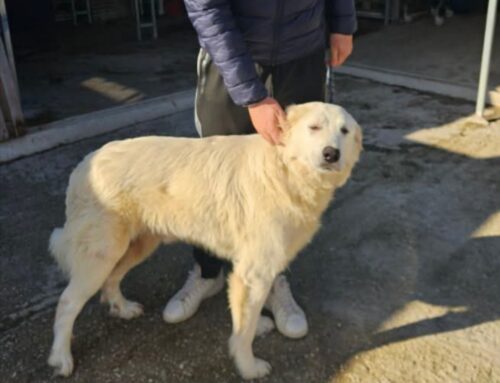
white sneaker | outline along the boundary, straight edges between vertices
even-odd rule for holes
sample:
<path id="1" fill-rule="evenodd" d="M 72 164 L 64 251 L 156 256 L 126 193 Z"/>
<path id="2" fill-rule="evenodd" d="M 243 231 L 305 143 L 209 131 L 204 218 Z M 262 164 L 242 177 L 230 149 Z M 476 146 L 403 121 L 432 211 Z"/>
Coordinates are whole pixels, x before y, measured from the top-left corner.
<path id="1" fill-rule="evenodd" d="M 273 313 L 276 325 L 279 331 L 284 335 L 290 338 L 300 338 L 306 335 L 308 331 L 308 324 L 304 312 L 295 301 L 293 297 L 288 283 L 284 275 L 278 275 L 275 280 L 266 302 L 265 307 Z"/>
<path id="2" fill-rule="evenodd" d="M 201 277 L 201 271 L 200 266 L 196 264 L 193 270 L 190 271 L 187 280 L 184 285 L 168 302 L 163 312 L 163 318 L 168 323 L 177 323 L 186 320 L 195 314 L 200 304 L 203 300 L 216 294 L 222 290 L 224 283 L 223 272 L 221 271 L 217 277 L 213 279 L 205 279 Z"/>

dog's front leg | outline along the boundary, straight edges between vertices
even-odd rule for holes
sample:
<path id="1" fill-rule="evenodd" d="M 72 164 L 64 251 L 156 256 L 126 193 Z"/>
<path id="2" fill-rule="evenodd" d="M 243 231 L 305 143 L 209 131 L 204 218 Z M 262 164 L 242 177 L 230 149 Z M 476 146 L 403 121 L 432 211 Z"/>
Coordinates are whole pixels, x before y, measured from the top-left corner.
<path id="1" fill-rule="evenodd" d="M 241 375 L 245 379 L 251 379 L 260 378 L 270 373 L 271 367 L 269 363 L 254 356 L 252 348 L 253 338 L 254 340 L 257 325 L 262 309 L 272 284 L 274 277 L 270 275 L 266 275 L 258 274 L 253 271 L 238 266 L 229 278 L 229 299 L 233 323 L 233 332 L 229 342 L 230 352 Z"/>

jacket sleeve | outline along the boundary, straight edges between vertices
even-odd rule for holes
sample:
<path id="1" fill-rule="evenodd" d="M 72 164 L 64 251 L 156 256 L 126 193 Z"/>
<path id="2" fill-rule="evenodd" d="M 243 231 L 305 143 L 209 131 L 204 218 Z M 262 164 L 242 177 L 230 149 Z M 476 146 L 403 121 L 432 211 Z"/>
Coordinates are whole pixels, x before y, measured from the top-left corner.
<path id="1" fill-rule="evenodd" d="M 353 35 L 357 28 L 357 24 L 355 6 L 355 0 L 326 0 L 326 7 L 327 23 L 330 33 L 339 33 L 349 35 Z"/>
<path id="2" fill-rule="evenodd" d="M 185 0 L 186 9 L 189 17 L 197 33 L 202 45 L 208 52 L 220 72 L 230 96 L 237 105 L 245 106 L 259 101 L 267 97 L 268 93 L 262 82 L 257 75 L 253 60 L 248 51 L 243 37 L 234 20 L 228 0 Z"/>

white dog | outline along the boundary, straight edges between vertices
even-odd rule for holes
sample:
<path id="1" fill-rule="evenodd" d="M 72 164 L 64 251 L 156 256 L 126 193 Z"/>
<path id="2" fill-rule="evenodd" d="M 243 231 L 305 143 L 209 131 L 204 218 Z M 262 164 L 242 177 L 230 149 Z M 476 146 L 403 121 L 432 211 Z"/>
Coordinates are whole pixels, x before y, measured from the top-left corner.
<path id="1" fill-rule="evenodd" d="M 70 279 L 58 303 L 54 327 L 55 336 L 49 361 L 59 375 L 69 376 L 72 371 L 71 338 L 74 321 L 88 299 L 102 288 L 102 299 L 111 305 L 111 313 L 127 319 L 142 314 L 142 305 L 124 298 L 120 290 L 120 282 L 129 270 L 150 255 L 161 242 L 168 243 L 178 240 L 201 246 L 233 263 L 233 271 L 229 279 L 229 299 L 233 324 L 233 332 L 229 342 L 231 354 L 242 377 L 248 379 L 262 377 L 270 372 L 270 364 L 253 356 L 252 345 L 260 313 L 274 279 L 310 240 L 318 229 L 321 215 L 332 198 L 334 190 L 345 183 L 359 157 L 362 146 L 361 130 L 352 117 L 340 107 L 317 102 L 289 107 L 283 126 L 283 146 L 272 146 L 258 135 L 213 137 L 200 139 L 161 137 L 145 137 L 112 142 L 90 154 L 76 167 L 70 178 L 66 199 L 66 222 L 63 228 L 55 229 L 50 239 L 50 250 Z"/>

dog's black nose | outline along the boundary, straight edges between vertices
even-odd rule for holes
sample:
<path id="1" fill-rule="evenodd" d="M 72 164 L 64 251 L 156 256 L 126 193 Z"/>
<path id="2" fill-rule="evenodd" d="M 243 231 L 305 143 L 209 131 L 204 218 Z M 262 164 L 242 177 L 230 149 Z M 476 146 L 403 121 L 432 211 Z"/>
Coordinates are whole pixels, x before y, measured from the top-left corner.
<path id="1" fill-rule="evenodd" d="M 340 152 L 338 149 L 331 146 L 328 146 L 323 149 L 323 156 L 326 162 L 330 163 L 334 163 L 338 161 L 340 158 Z"/>

